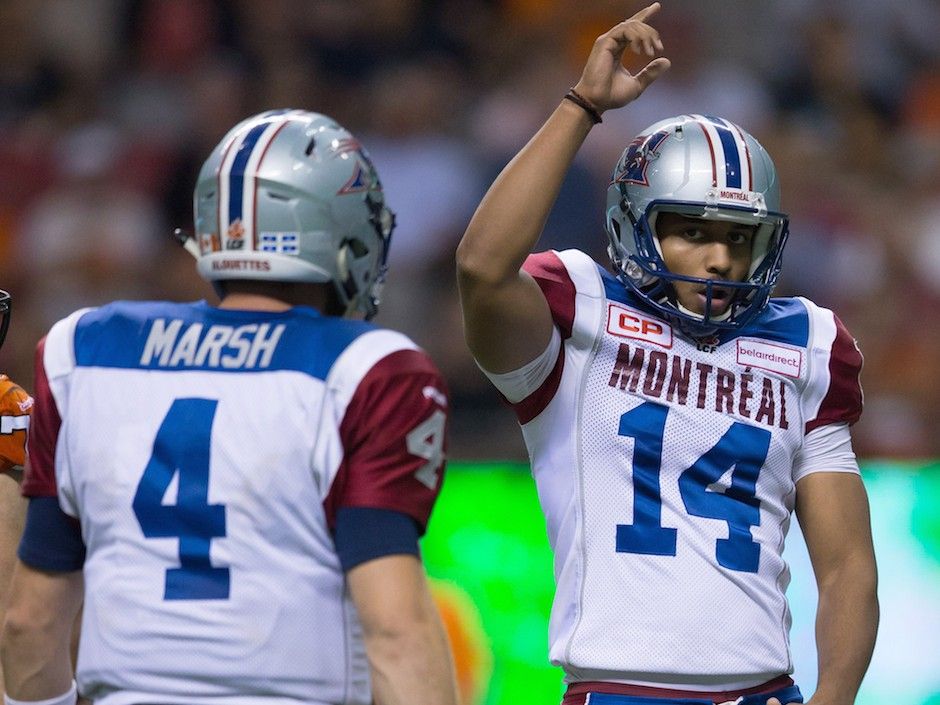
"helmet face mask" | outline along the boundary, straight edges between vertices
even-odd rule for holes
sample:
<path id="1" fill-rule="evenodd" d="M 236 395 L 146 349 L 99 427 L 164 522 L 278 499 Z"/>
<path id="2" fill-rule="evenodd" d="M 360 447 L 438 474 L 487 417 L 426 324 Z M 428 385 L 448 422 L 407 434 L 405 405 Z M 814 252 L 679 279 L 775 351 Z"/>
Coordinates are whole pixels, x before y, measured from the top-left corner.
<path id="1" fill-rule="evenodd" d="M 10 324 L 12 298 L 8 292 L 0 290 L 0 347 L 2 347 L 4 341 Z"/>
<path id="2" fill-rule="evenodd" d="M 211 282 L 229 279 L 332 284 L 344 313 L 373 317 L 378 307 L 395 215 L 385 204 L 381 183 L 369 156 L 354 136 L 325 115 L 297 110 L 280 110 L 257 114 L 234 127 L 214 149 L 200 171 L 194 195 L 194 216 L 199 274 Z"/>
<path id="3" fill-rule="evenodd" d="M 773 162 L 757 141 L 736 125 L 716 117 L 681 116 L 656 123 L 647 129 L 628 146 L 617 163 L 608 189 L 607 224 L 610 258 L 620 280 L 649 306 L 693 337 L 704 337 L 721 331 L 744 328 L 766 305 L 779 274 L 788 228 L 788 217 L 779 211 L 779 187 Z M 657 215 L 667 211 L 693 218 L 755 225 L 750 268 L 744 281 L 727 281 L 684 276 L 669 271 L 663 259 L 656 230 Z M 692 312 L 679 304 L 673 284 L 677 282 L 690 282 L 704 287 L 706 301 L 703 313 Z M 723 313 L 712 313 L 712 290 L 718 286 L 733 292 L 731 303 Z"/>

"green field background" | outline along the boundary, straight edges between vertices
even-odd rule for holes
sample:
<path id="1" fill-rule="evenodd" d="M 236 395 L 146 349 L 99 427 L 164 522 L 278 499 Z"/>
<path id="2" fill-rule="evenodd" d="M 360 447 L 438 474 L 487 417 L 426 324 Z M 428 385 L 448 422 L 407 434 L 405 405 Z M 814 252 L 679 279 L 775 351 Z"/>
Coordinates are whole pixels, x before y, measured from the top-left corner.
<path id="1" fill-rule="evenodd" d="M 551 705 L 559 702 L 563 691 L 560 670 L 549 666 L 547 655 L 548 616 L 553 592 L 552 558 L 529 467 L 512 463 L 451 463 L 422 548 L 429 572 L 456 625 L 459 668 L 473 705 Z M 875 461 L 863 463 L 863 476 L 871 498 L 873 531 L 879 564 L 882 621 L 872 665 L 856 705 L 940 705 L 940 463 L 900 463 Z M 816 677 L 812 622 L 816 597 L 811 568 L 795 521 L 784 552 L 794 575 L 788 594 L 794 618 L 791 634 L 797 681 L 806 696 L 812 694 Z"/>

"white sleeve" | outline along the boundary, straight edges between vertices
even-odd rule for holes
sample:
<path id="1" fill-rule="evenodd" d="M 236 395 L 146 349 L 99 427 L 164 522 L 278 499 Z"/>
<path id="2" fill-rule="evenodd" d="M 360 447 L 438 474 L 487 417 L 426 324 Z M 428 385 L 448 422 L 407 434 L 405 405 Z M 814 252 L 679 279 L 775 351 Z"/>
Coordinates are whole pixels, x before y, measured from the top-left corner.
<path id="1" fill-rule="evenodd" d="M 558 328 L 553 326 L 551 338 L 547 347 L 537 358 L 517 370 L 498 374 L 489 372 L 477 363 L 481 370 L 494 385 L 506 398 L 509 402 L 514 404 L 522 401 L 538 389 L 551 373 L 557 361 L 562 345 L 561 336 Z"/>
<path id="2" fill-rule="evenodd" d="M 860 473 L 855 454 L 852 448 L 850 431 L 848 424 L 828 424 L 814 429 L 805 436 L 803 446 L 795 458 L 792 475 L 794 483 L 808 475 L 817 472 L 831 472 Z"/>

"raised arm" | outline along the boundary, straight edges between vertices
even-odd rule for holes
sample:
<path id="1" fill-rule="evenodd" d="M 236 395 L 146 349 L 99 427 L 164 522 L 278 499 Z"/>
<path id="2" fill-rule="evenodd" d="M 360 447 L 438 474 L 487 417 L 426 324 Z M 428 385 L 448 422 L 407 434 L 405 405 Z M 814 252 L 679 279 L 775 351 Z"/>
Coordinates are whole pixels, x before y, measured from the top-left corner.
<path id="1" fill-rule="evenodd" d="M 850 473 L 818 472 L 805 477 L 797 483 L 796 511 L 814 569 L 819 595 L 816 622 L 816 636 L 819 674 L 817 688 L 809 703 L 813 705 L 852 705 L 871 658 L 878 626 L 877 574 L 871 534 L 868 499 L 860 477 Z"/>
<path id="2" fill-rule="evenodd" d="M 513 370 L 536 358 L 548 345 L 552 324 L 549 307 L 535 281 L 520 269 L 525 259 L 535 246 L 570 164 L 594 123 L 589 111 L 572 101 L 563 99 L 544 125 L 503 170 L 488 191 L 474 215 L 457 250 L 458 281 L 467 343 L 476 358 L 487 370 L 498 373 Z M 646 21 L 661 7 L 657 1 L 597 38 L 575 90 L 598 113 L 624 106 L 638 97 L 669 65 L 667 58 L 655 58 L 633 76 L 620 63 L 627 48 L 651 57 L 663 47 L 658 34 Z"/>

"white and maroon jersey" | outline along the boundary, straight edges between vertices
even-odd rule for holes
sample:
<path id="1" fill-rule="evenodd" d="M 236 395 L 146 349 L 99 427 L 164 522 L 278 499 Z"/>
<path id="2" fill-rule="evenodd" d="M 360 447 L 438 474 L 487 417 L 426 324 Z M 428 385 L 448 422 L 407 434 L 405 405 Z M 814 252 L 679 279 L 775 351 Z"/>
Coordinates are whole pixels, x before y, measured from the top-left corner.
<path id="1" fill-rule="evenodd" d="M 85 601 L 77 674 L 82 693 L 100 705 L 128 705 L 142 702 L 247 705 L 260 703 L 367 704 L 372 700 L 361 626 L 348 594 L 330 528 L 342 507 L 378 508 L 406 513 L 423 531 L 442 481 L 447 398 L 442 378 L 428 357 L 403 335 L 365 323 L 323 316 L 304 306 L 280 313 L 222 310 L 205 304 L 119 303 L 76 313 L 54 325 L 38 351 L 36 414 L 24 494 L 56 497 L 65 513 L 79 520 L 85 547 Z"/>
<path id="2" fill-rule="evenodd" d="M 809 472 L 829 469 L 858 472 L 853 455 L 848 468 L 828 468 L 801 457 L 805 435 L 822 426 L 852 424 L 861 414 L 860 355 L 850 335 L 832 313 L 804 299 L 776 299 L 745 329 L 704 342 L 688 339 L 666 321 L 648 313 L 623 285 L 582 252 L 571 250 L 531 255 L 524 267 L 543 290 L 562 341 L 553 369 L 530 384 L 527 396 L 510 399 L 521 423 L 554 556 L 557 588 L 550 623 L 550 656 L 571 681 L 611 681 L 747 687 L 792 670 L 788 644 L 790 618 L 784 593 L 790 577 L 781 556 L 794 502 L 796 480 Z"/>

